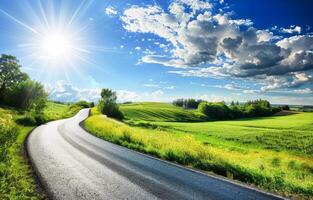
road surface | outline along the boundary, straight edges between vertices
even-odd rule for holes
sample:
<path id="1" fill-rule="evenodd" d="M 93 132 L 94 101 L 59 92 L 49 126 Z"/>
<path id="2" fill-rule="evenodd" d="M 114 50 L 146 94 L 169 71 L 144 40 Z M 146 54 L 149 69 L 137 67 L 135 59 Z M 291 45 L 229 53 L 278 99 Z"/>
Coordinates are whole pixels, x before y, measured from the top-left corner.
<path id="1" fill-rule="evenodd" d="M 247 199 L 280 199 L 280 197 L 223 179 L 201 173 L 133 151 L 105 141 L 91 135 L 82 129 L 78 124 L 88 117 L 89 109 L 83 109 L 75 116 L 69 119 L 54 121 L 36 128 L 30 135 L 27 141 L 27 149 L 32 163 L 42 183 L 51 199 L 153 199 L 208 199 L 236 199 L 240 200 Z"/>

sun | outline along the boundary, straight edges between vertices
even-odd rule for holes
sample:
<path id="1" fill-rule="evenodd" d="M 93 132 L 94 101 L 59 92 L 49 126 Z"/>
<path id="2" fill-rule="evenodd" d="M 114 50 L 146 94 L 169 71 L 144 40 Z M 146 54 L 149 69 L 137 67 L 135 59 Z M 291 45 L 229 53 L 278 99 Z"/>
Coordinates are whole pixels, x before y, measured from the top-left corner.
<path id="1" fill-rule="evenodd" d="M 75 44 L 71 39 L 67 33 L 63 32 L 50 32 L 42 36 L 40 43 L 40 49 L 39 49 L 43 57 L 49 60 L 56 61 L 60 61 L 71 58 L 72 57 L 75 49 Z"/>

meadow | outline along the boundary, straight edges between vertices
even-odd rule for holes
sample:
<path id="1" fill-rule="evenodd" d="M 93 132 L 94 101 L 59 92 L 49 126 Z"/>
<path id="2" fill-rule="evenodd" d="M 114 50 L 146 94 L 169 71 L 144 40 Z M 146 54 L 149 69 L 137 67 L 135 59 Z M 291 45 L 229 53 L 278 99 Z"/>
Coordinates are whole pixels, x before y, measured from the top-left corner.
<path id="1" fill-rule="evenodd" d="M 15 121 L 20 118 L 24 117 L 25 113 L 16 109 L 8 107 L 0 106 L 0 199 L 44 199 L 45 195 L 40 191 L 35 181 L 30 167 L 25 159 L 23 150 L 24 146 L 24 142 L 27 136 L 34 127 L 32 126 L 23 126 L 16 123 Z M 44 110 L 44 117 L 49 121 L 71 116 L 78 112 L 81 108 L 76 106 L 48 102 L 47 106 Z"/>
<path id="2" fill-rule="evenodd" d="M 215 121 L 203 122 L 204 118 L 196 111 L 178 108 L 169 104 L 155 103 L 136 103 L 121 105 L 120 107 L 125 117 L 124 123 L 107 118 L 93 110 L 93 115 L 84 122 L 86 129 L 101 138 L 123 146 L 190 167 L 203 170 L 257 186 L 267 190 L 298 198 L 313 199 L 313 113 L 288 113 L 291 115 L 244 119 L 228 121 Z M 192 122 L 186 122 L 188 118 L 193 119 Z"/>

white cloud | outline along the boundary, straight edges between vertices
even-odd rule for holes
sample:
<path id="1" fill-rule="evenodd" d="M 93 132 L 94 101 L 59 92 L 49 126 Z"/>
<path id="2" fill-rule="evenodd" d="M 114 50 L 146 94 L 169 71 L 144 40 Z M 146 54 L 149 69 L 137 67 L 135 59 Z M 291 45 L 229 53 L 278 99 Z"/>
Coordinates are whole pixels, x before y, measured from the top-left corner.
<path id="1" fill-rule="evenodd" d="M 129 101 L 133 101 L 139 97 L 139 95 L 135 92 L 128 91 L 124 90 L 118 90 L 117 93 L 118 101 L 123 102 Z"/>
<path id="2" fill-rule="evenodd" d="M 157 98 L 161 97 L 164 93 L 162 90 L 159 90 L 155 91 L 150 94 L 152 98 Z"/>
<path id="3" fill-rule="evenodd" d="M 172 90 L 176 88 L 175 86 L 168 86 L 163 89 L 165 89 Z"/>
<path id="4" fill-rule="evenodd" d="M 296 34 L 294 33 L 299 34 L 301 33 L 301 27 L 299 26 L 292 25 L 288 28 L 281 28 L 280 30 L 281 32 L 291 34 Z"/>
<path id="5" fill-rule="evenodd" d="M 100 98 L 101 88 L 82 88 L 76 87 L 71 84 L 64 81 L 58 81 L 53 85 L 46 85 L 45 87 L 49 94 L 49 99 L 56 101 L 67 102 L 76 102 L 82 100 L 98 102 Z M 152 92 L 139 93 L 131 91 L 123 90 L 115 90 L 117 95 L 117 101 L 120 102 L 133 101 L 131 102 L 142 101 L 155 101 L 157 100 L 164 101 L 163 97 L 164 91 L 159 89 Z"/>
<path id="6" fill-rule="evenodd" d="M 141 49 L 142 48 L 138 46 L 134 48 L 136 49 L 134 50 L 140 51 Z"/>
<path id="7" fill-rule="evenodd" d="M 147 87 L 155 87 L 153 88 L 161 87 L 157 84 L 145 84 L 142 86 Z"/>
<path id="8" fill-rule="evenodd" d="M 249 19 L 236 19 L 231 14 L 221 11 L 217 14 L 213 9 L 213 4 L 200 0 L 173 0 L 167 9 L 162 8 L 158 5 L 136 6 L 131 6 L 125 10 L 121 19 L 123 22 L 123 26 L 127 31 L 139 33 L 148 33 L 153 34 L 165 40 L 163 53 L 156 55 L 148 52 L 141 58 L 140 62 L 145 63 L 159 64 L 170 67 L 180 68 L 182 70 L 172 71 L 168 72 L 178 74 L 183 76 L 200 77 L 227 78 L 253 80 L 263 85 L 260 89 L 264 92 L 281 88 L 294 87 L 307 84 L 310 81 L 298 81 L 294 74 L 301 73 L 305 73 L 312 74 L 313 68 L 313 35 L 299 35 L 291 37 L 281 38 L 284 36 L 276 35 L 267 29 L 265 30 L 259 30 L 253 27 L 253 22 Z M 287 33 L 301 33 L 301 27 L 297 26 L 292 26 L 281 30 Z M 278 30 L 277 26 L 270 30 Z M 247 91 L 252 91 L 258 89 L 247 89 Z M 160 41 L 154 44 L 160 45 Z"/>
<path id="9" fill-rule="evenodd" d="M 303 88 L 305 89 L 298 89 L 294 90 L 293 89 L 294 93 L 299 94 L 312 94 L 313 93 L 312 89 L 308 88 Z"/>
<path id="10" fill-rule="evenodd" d="M 114 16 L 118 14 L 118 13 L 114 7 L 110 6 L 106 8 L 105 9 L 105 13 L 109 16 Z"/>
<path id="11" fill-rule="evenodd" d="M 53 86 L 49 86 L 48 90 L 49 94 L 49 98 L 56 101 L 67 102 L 74 102 L 82 100 L 91 101 L 98 101 L 100 97 L 100 91 L 102 90 L 95 88 L 81 88 L 75 87 L 71 84 L 63 81 L 57 81 L 55 85 Z"/>
<path id="12" fill-rule="evenodd" d="M 211 102 L 220 102 L 222 101 L 229 102 L 233 100 L 229 97 L 221 96 L 217 95 L 213 95 L 204 94 L 200 95 L 196 95 L 195 97 L 196 99 L 200 99 L 205 100 Z"/>

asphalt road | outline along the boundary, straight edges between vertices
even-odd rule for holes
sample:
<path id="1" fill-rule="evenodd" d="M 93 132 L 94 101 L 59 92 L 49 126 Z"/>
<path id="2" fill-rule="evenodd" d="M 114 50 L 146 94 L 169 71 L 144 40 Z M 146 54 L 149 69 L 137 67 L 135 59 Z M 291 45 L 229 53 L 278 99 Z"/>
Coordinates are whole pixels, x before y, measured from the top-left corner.
<path id="1" fill-rule="evenodd" d="M 72 118 L 48 123 L 37 128 L 32 132 L 27 141 L 27 148 L 30 158 L 43 185 L 46 189 L 51 199 L 145 199 L 208 199 L 234 199 L 238 200 L 251 199 L 281 199 L 280 197 L 269 194 L 244 185 L 236 183 L 217 177 L 208 175 L 157 159 L 145 155 L 113 144 L 97 138 L 84 131 L 78 124 L 88 117 L 89 109 L 84 109 Z"/>

